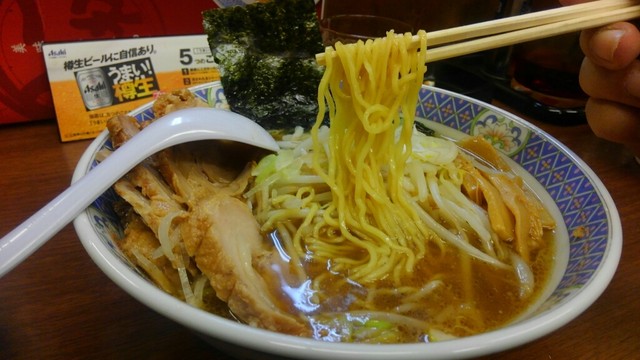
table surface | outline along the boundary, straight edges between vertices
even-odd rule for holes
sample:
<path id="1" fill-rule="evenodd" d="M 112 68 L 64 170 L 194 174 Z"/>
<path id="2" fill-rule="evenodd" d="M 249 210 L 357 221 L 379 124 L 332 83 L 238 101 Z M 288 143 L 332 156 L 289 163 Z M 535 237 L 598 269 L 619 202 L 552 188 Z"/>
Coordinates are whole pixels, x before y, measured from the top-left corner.
<path id="1" fill-rule="evenodd" d="M 234 355 L 216 349 L 189 330 L 157 314 L 134 299 L 109 280 L 90 259 L 81 245 L 72 226 L 68 225 L 26 261 L 0 279 L 0 358 L 19 359 L 91 358 L 216 359 L 233 359 Z M 568 146 L 593 169 L 609 190 L 618 208 L 622 221 L 624 240 L 622 257 L 617 271 L 610 285 L 594 304 L 573 321 L 556 331 L 533 342 L 488 358 L 511 359 L 629 359 L 640 357 L 640 217 L 640 191 L 636 190 L 640 177 L 640 167 L 623 147 L 597 139 L 586 125 L 564 127 L 530 120 Z M 76 163 L 90 141 L 60 143 L 55 120 L 0 126 L 0 234 L 4 235 L 45 204 L 68 186 Z"/>

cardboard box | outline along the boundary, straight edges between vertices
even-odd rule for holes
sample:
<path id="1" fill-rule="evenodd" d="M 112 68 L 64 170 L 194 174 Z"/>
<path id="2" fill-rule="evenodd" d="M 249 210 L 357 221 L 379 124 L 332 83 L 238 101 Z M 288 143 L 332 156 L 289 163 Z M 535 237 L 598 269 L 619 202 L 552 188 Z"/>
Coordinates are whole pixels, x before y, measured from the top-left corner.
<path id="1" fill-rule="evenodd" d="M 0 97 L 0 124 L 54 118 L 55 112 L 42 54 L 43 43 L 106 39 L 174 35 L 202 34 L 201 11 L 219 6 L 217 4 L 242 3 L 242 1 L 233 1 L 191 0 L 186 1 L 122 0 L 109 1 L 105 0 L 5 0 L 0 2 Z"/>

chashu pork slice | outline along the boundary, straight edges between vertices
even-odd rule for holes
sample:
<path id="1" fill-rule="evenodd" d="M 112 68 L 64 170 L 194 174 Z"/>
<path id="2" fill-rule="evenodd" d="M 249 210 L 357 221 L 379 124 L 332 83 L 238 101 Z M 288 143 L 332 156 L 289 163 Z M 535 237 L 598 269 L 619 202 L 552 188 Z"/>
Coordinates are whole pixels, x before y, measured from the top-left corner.
<path id="1" fill-rule="evenodd" d="M 274 296 L 269 290 L 264 279 L 257 271 L 259 258 L 274 250 L 267 245 L 260 231 L 259 226 L 248 206 L 239 199 L 223 194 L 202 200 L 190 212 L 190 216 L 182 225 L 182 235 L 188 253 L 193 256 L 201 271 L 207 276 L 218 297 L 227 303 L 231 311 L 241 320 L 251 325 L 271 330 L 299 336 L 310 336 L 310 329 L 306 320 L 301 316 L 292 314 L 277 305 Z"/>
<path id="2" fill-rule="evenodd" d="M 187 265 L 189 273 L 194 274 L 194 264 L 208 277 L 217 297 L 226 302 L 229 308 L 239 320 L 254 326 L 300 336 L 310 336 L 310 329 L 305 319 L 277 305 L 276 297 L 270 292 L 264 279 L 256 269 L 260 267 L 260 260 L 272 256 L 275 249 L 267 244 L 259 230 L 259 226 L 247 204 L 237 198 L 247 186 L 252 165 L 233 171 L 202 159 L 203 152 L 190 144 L 184 144 L 178 147 L 162 151 L 135 168 L 114 186 L 118 194 L 129 203 L 152 233 L 158 236 L 158 229 L 163 218 L 171 214 L 178 214 L 170 231 L 172 235 L 181 237 L 187 254 L 192 260 Z M 143 129 L 146 124 L 137 124 L 134 118 L 123 116 L 110 120 L 109 129 L 116 148 Z M 159 117 L 179 108 L 199 106 L 190 93 L 173 92 L 165 95 L 154 104 L 154 111 Z M 132 233 L 127 246 L 142 249 L 147 256 L 150 249 L 146 248 L 145 238 L 136 238 Z M 163 270 L 172 265 L 165 261 Z M 211 149 L 205 152 L 211 157 Z"/>

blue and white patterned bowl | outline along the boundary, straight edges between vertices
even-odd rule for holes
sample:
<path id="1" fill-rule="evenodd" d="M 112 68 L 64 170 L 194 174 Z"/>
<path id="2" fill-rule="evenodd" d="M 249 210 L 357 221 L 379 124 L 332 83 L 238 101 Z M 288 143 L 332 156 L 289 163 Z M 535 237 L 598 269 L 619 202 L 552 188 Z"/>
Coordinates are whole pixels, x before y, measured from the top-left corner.
<path id="1" fill-rule="evenodd" d="M 622 236 L 620 220 L 614 203 L 608 192 L 592 170 L 570 150 L 538 128 L 515 116 L 495 107 L 461 95 L 434 88 L 424 87 L 421 91 L 416 116 L 435 122 L 437 127 L 450 128 L 472 135 L 482 134 L 491 139 L 495 146 L 523 168 L 546 190 L 560 219 L 566 226 L 566 258 L 554 280 L 555 288 L 550 290 L 546 299 L 536 311 L 519 321 L 501 329 L 470 337 L 437 343 L 396 345 L 339 344 L 323 342 L 280 334 L 254 328 L 221 318 L 195 308 L 167 294 L 149 282 L 120 252 L 114 242 L 123 232 L 111 208 L 114 192 L 108 191 L 74 221 L 74 225 L 81 241 L 96 264 L 117 284 L 135 298 L 161 314 L 210 338 L 212 342 L 229 344 L 253 351 L 280 356 L 312 359 L 337 358 L 398 359 L 439 358 L 461 359 L 498 352 L 529 342 L 558 329 L 582 313 L 598 298 L 608 285 L 617 267 L 622 247 Z M 101 148 L 110 146 L 106 131 L 92 143 L 81 158 L 74 174 L 74 180 L 84 175 L 95 163 L 96 154 Z M 227 107 L 220 82 L 192 88 L 194 93 L 214 107 Z M 141 120 L 152 116 L 150 104 L 133 111 L 132 115 Z"/>

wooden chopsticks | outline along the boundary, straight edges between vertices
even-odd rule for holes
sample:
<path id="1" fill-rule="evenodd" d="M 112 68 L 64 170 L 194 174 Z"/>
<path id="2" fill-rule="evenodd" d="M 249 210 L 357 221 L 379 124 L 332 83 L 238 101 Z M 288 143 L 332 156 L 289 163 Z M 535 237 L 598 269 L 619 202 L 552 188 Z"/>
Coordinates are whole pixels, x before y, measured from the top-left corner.
<path id="1" fill-rule="evenodd" d="M 549 10 L 536 12 L 489 21 L 457 27 L 456 28 L 434 31 L 429 33 L 429 46 L 433 46 L 448 43 L 502 33 L 569 20 L 584 16 L 593 15 L 603 15 L 603 11 L 622 9 L 635 5 L 640 5 L 637 0 L 601 0 L 575 5 L 556 8 Z"/>
<path id="2" fill-rule="evenodd" d="M 640 17 L 640 0 L 599 0 L 591 2 L 521 15 L 448 29 L 434 31 L 427 34 L 427 62 L 431 62 L 530 41 L 569 33 L 585 29 L 601 26 L 619 21 L 624 21 Z M 324 64 L 324 53 L 315 55 L 319 64 Z M 413 36 L 414 43 L 418 44 L 418 36 Z"/>
<path id="3" fill-rule="evenodd" d="M 459 28 L 444 30 L 430 33 L 427 37 L 427 42 L 429 48 L 427 52 L 427 62 L 431 62 L 491 49 L 568 33 L 640 17 L 640 1 L 634 0 L 600 0 L 592 2 L 543 11 L 466 26 Z M 431 48 L 429 46 L 446 43 L 452 41 L 461 41 L 450 45 Z"/>

